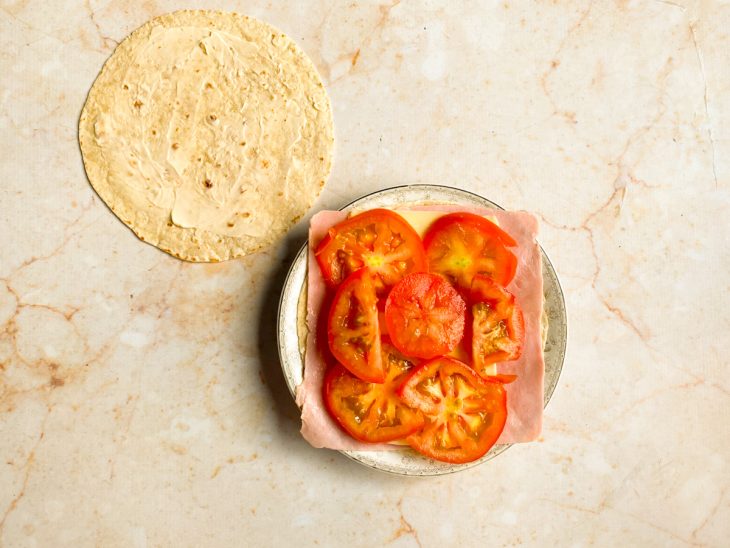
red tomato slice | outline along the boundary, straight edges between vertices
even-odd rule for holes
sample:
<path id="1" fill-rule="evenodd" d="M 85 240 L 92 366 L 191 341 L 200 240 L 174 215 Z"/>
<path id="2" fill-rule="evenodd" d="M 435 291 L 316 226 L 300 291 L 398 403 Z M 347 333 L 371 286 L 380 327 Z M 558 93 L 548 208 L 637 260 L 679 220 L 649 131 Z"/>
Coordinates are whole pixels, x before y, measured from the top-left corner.
<path id="1" fill-rule="evenodd" d="M 382 343 L 382 360 L 385 366 L 385 382 L 381 384 L 369 383 L 356 378 L 338 364 L 328 370 L 324 384 L 324 400 L 329 413 L 350 435 L 359 440 L 367 442 L 385 442 L 404 438 L 420 429 L 425 421 L 420 412 L 405 405 L 396 393 L 412 368 L 412 364 L 387 342 Z"/>
<path id="2" fill-rule="evenodd" d="M 416 368 L 400 389 L 400 395 L 405 404 L 423 412 L 426 421 L 423 429 L 410 435 L 406 440 L 413 449 L 431 458 L 452 463 L 464 463 L 473 461 L 483 456 L 494 445 L 504 428 L 507 416 L 506 393 L 501 383 L 484 379 L 464 363 L 450 358 L 439 357 Z"/>
<path id="3" fill-rule="evenodd" d="M 516 360 L 520 357 L 524 340 L 524 321 L 523 314 L 513 295 L 489 278 L 482 276 L 476 276 L 473 281 L 469 297 L 472 319 L 472 354 L 473 366 L 480 374 L 485 375 L 485 368 L 496 362 Z"/>
<path id="4" fill-rule="evenodd" d="M 367 267 L 379 276 L 379 289 L 393 286 L 408 273 L 426 270 L 427 264 L 424 249 L 420 238 L 413 228 L 399 215 L 391 211 L 382 209 L 373 209 L 349 218 L 333 227 L 318 246 L 315 255 L 326 282 L 332 286 L 339 284 L 351 273 L 363 267 Z"/>
<path id="5" fill-rule="evenodd" d="M 442 277 L 426 273 L 414 273 L 403 278 L 391 291 L 386 301 L 385 310 L 385 320 L 389 335 L 393 343 L 400 351 L 409 356 L 427 359 L 446 354 L 455 348 L 463 336 L 464 330 L 466 305 L 457 291 Z"/>
<path id="6" fill-rule="evenodd" d="M 430 271 L 442 274 L 460 288 L 468 290 L 475 275 L 484 275 L 494 279 L 498 283 L 505 286 L 512 280 L 516 272 L 517 260 L 514 254 L 506 248 L 517 245 L 514 239 L 496 225 L 483 217 L 469 213 L 461 212 L 443 216 L 436 220 L 429 228 L 424 238 L 424 242 Z"/>
<path id="7" fill-rule="evenodd" d="M 380 383 L 385 381 L 385 373 L 381 359 L 380 334 L 374 275 L 364 268 L 350 275 L 338 288 L 331 306 L 328 321 L 328 341 L 330 349 L 335 358 L 354 375 L 365 381 Z"/>

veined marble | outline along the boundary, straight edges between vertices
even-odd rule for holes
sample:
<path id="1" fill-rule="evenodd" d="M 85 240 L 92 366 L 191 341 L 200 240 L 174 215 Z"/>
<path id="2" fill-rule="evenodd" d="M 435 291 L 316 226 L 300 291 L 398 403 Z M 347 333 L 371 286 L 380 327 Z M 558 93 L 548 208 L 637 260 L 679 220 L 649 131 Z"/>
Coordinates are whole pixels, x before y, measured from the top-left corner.
<path id="1" fill-rule="evenodd" d="M 730 535 L 730 361 L 730 3 L 709 1 L 525 2 L 376 2 L 73 1 L 0 1 L 0 140 L 0 546 L 383 546 L 587 546 L 726 546 Z M 554 262 L 565 291 L 569 320 L 568 354 L 559 385 L 548 408 L 541 442 L 516 446 L 483 466 L 451 476 L 417 480 L 387 476 L 361 467 L 335 452 L 311 449 L 298 433 L 298 416 L 279 371 L 274 327 L 278 293 L 289 262 L 305 235 L 306 219 L 270 251 L 215 265 L 183 263 L 138 240 L 101 202 L 86 180 L 77 143 L 77 120 L 89 87 L 117 42 L 152 16 L 182 8 L 236 9 L 282 28 L 311 56 L 325 80 L 335 113 L 336 151 L 334 171 L 315 209 L 336 208 L 358 196 L 385 187 L 414 182 L 455 185 L 481 194 L 509 208 L 533 211 L 542 219 L 541 243 Z"/>

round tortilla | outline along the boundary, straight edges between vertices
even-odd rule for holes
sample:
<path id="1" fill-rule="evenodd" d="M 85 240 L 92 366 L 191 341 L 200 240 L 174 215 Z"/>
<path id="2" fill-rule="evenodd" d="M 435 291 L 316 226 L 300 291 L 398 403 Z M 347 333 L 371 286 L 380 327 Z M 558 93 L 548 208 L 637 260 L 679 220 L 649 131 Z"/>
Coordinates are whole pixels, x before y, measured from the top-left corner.
<path id="1" fill-rule="evenodd" d="M 143 240 L 177 257 L 191 261 L 219 261 L 244 256 L 276 241 L 308 210 L 320 192 L 331 169 L 333 142 L 333 119 L 328 97 L 313 63 L 290 38 L 269 25 L 241 14 L 208 11 L 180 11 L 154 18 L 136 30 L 117 47 L 92 86 L 79 121 L 79 141 L 89 182 L 113 212 Z"/>

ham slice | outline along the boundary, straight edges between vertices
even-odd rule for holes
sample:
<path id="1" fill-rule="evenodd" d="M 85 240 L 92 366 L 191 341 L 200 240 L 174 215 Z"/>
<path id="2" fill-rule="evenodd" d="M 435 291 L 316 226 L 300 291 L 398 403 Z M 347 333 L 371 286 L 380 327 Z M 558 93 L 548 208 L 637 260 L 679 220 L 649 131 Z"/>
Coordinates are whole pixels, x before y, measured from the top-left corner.
<path id="1" fill-rule="evenodd" d="M 302 410 L 302 423 L 301 432 L 304 438 L 314 447 L 342 450 L 385 450 L 398 448 L 390 444 L 370 444 L 357 441 L 346 433 L 336 424 L 327 411 L 323 400 L 322 389 L 326 366 L 326 361 L 329 351 L 326 347 L 325 337 L 318 337 L 320 323 L 326 316 L 326 286 L 313 252 L 326 233 L 328 229 L 348 217 L 348 213 L 340 211 L 323 211 L 314 215 L 310 223 L 307 286 L 307 338 L 305 350 L 305 361 L 304 380 L 296 389 L 296 401 Z"/>
<path id="2" fill-rule="evenodd" d="M 540 435 L 542 425 L 544 364 L 540 328 L 543 305 L 543 289 L 541 255 L 536 240 L 538 225 L 536 218 L 527 212 L 509 212 L 500 210 L 448 204 L 448 205 L 412 206 L 401 210 L 437 211 L 445 213 L 463 211 L 496 218 L 500 226 L 517 241 L 518 246 L 512 249 L 518 260 L 517 274 L 508 287 L 515 296 L 522 308 L 525 320 L 525 338 L 522 355 L 518 360 L 498 363 L 497 373 L 517 375 L 517 380 L 506 386 L 508 407 L 507 424 L 497 444 L 533 441 Z M 302 435 L 313 447 L 346 450 L 377 451 L 399 449 L 397 444 L 373 444 L 358 442 L 342 431 L 329 415 L 323 402 L 322 387 L 328 352 L 325 339 L 316 336 L 322 333 L 321 322 L 327 311 L 326 287 L 313 252 L 329 228 L 348 217 L 348 213 L 338 211 L 321 211 L 313 217 L 310 224 L 308 261 L 307 318 L 308 335 L 306 345 L 304 381 L 297 389 L 296 400 L 302 411 Z"/>

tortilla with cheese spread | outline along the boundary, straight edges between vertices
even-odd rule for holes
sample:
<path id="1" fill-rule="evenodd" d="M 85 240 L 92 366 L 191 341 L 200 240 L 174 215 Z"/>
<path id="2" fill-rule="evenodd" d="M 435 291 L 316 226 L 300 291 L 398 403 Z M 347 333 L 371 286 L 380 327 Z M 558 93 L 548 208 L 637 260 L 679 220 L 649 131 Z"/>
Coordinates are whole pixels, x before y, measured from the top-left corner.
<path id="1" fill-rule="evenodd" d="M 80 118 L 79 139 L 87 175 L 93 187 L 114 213 L 142 239 L 179 258 L 192 261 L 221 261 L 245 255 L 272 243 L 306 212 L 322 189 L 330 171 L 333 145 L 333 121 L 329 100 L 313 63 L 287 36 L 267 24 L 239 14 L 207 11 L 181 11 L 154 18 L 128 36 L 115 50 L 92 87 Z"/>

